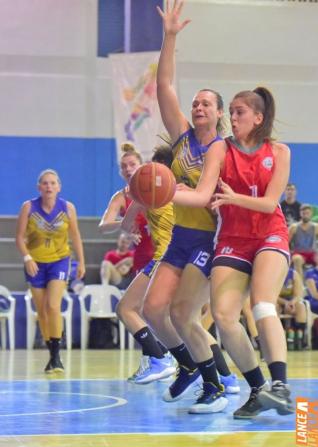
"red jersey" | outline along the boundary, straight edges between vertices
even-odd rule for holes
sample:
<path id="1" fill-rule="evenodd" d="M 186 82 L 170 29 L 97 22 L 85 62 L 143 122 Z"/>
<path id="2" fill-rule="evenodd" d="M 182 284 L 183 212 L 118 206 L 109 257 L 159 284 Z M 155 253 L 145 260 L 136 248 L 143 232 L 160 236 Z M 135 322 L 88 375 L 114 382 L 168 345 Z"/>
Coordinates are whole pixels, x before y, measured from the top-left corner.
<path id="1" fill-rule="evenodd" d="M 258 197 L 264 197 L 268 185 L 272 178 L 275 165 L 275 160 L 271 143 L 267 140 L 257 149 L 251 153 L 244 152 L 244 150 L 238 147 L 231 138 L 226 138 L 227 150 L 221 176 L 224 182 L 228 184 L 236 193 Z M 264 213 L 251 210 L 233 205 L 224 205 L 219 208 L 220 217 L 218 223 L 218 239 L 229 237 L 234 237 L 260 239 L 264 239 L 269 236 L 279 236 L 288 240 L 288 230 L 284 216 L 279 205 L 272 214 Z"/>
<path id="2" fill-rule="evenodd" d="M 107 252 L 106 252 L 104 256 L 104 260 L 106 260 L 110 262 L 114 265 L 115 265 L 119 262 L 129 257 L 133 258 L 134 254 L 134 250 L 130 250 L 124 253 L 120 253 L 116 250 L 111 250 Z"/>
<path id="3" fill-rule="evenodd" d="M 134 254 L 133 271 L 138 272 L 142 269 L 152 260 L 154 253 L 154 249 L 151 237 L 148 226 L 148 222 L 143 214 L 138 214 L 136 217 L 136 223 L 138 227 L 139 231 L 141 235 L 141 240 L 139 244 L 135 246 Z M 124 215 L 126 211 L 132 200 L 128 197 L 124 191 L 125 200 L 125 204 L 126 208 L 123 210 L 121 210 L 121 215 Z"/>

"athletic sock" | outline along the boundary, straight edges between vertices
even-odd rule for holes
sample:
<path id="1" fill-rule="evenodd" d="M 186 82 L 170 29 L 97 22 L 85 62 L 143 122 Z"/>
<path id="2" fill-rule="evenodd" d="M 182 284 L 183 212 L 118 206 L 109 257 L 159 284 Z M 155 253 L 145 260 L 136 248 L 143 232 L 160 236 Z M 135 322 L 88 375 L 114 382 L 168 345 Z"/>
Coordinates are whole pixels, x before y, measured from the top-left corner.
<path id="1" fill-rule="evenodd" d="M 157 342 L 159 346 L 162 351 L 163 354 L 167 354 L 168 352 L 168 350 L 158 339 Z"/>
<path id="2" fill-rule="evenodd" d="M 205 361 L 197 363 L 198 368 L 199 368 L 201 374 L 204 382 L 210 382 L 214 384 L 215 386 L 220 387 L 218 376 L 216 369 L 216 365 L 214 360 L 212 356 L 211 358 Z"/>
<path id="3" fill-rule="evenodd" d="M 213 354 L 213 356 L 218 373 L 223 376 L 229 376 L 231 373 L 226 362 L 221 349 L 220 348 L 218 344 L 213 344 L 210 346 Z"/>
<path id="4" fill-rule="evenodd" d="M 192 371 L 198 368 L 196 364 L 192 359 L 190 354 L 187 348 L 184 343 L 176 347 L 169 349 L 170 352 L 175 358 L 180 365 L 184 366 L 190 370 Z"/>
<path id="5" fill-rule="evenodd" d="M 61 342 L 61 338 L 50 338 L 51 346 L 51 354 L 52 358 L 58 356 L 59 354 Z"/>
<path id="6" fill-rule="evenodd" d="M 286 384 L 287 382 L 287 372 L 286 374 L 287 368 L 287 364 L 284 362 L 276 361 L 268 365 L 269 370 L 271 375 L 272 381 L 273 382 L 278 380 Z"/>
<path id="7" fill-rule="evenodd" d="M 243 373 L 242 373 L 251 388 L 259 388 L 264 385 L 265 381 L 266 382 L 261 370 L 259 366 L 256 367 L 256 368 L 247 372 Z"/>
<path id="8" fill-rule="evenodd" d="M 163 358 L 164 354 L 162 350 L 154 336 L 149 328 L 149 327 L 146 326 L 135 333 L 134 336 L 135 340 L 141 345 L 143 355 L 150 356 L 158 358 Z"/>

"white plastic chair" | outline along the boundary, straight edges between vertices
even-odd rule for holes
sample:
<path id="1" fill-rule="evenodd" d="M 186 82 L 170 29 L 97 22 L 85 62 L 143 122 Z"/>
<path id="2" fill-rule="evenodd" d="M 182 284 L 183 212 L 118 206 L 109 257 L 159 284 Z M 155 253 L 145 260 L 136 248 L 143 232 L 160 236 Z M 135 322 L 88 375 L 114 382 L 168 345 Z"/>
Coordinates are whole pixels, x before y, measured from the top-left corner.
<path id="1" fill-rule="evenodd" d="M 125 349 L 125 328 L 123 323 L 118 318 L 116 313 L 112 309 L 111 297 L 113 296 L 119 301 L 122 296 L 122 292 L 115 286 L 104 284 L 94 284 L 90 285 L 86 285 L 82 290 L 79 295 L 81 318 L 81 349 L 87 349 L 88 345 L 89 325 L 92 318 L 105 318 L 116 319 L 119 323 L 119 333 L 120 349 Z M 129 344 L 129 349 L 133 345 L 130 339 L 134 340 L 130 333 Z M 90 297 L 90 301 L 87 307 L 86 303 L 86 299 Z"/>
<path id="2" fill-rule="evenodd" d="M 1 285 L 0 286 L 0 296 L 5 298 L 9 302 L 9 306 L 8 310 L 4 311 L 0 311 L 1 340 L 2 348 L 5 351 L 7 344 L 6 327 L 8 322 L 9 346 L 10 351 L 15 349 L 15 326 L 14 322 L 15 316 L 16 301 L 7 288 Z"/>
<path id="3" fill-rule="evenodd" d="M 35 340 L 36 332 L 36 324 L 38 319 L 38 315 L 32 304 L 32 294 L 31 290 L 28 290 L 24 297 L 26 305 L 26 316 L 27 324 L 26 322 L 27 345 L 27 349 L 33 349 Z M 66 347 L 68 350 L 72 349 L 72 322 L 73 300 L 65 289 L 62 300 L 66 302 L 66 309 L 61 313 L 65 325 L 66 343 Z"/>

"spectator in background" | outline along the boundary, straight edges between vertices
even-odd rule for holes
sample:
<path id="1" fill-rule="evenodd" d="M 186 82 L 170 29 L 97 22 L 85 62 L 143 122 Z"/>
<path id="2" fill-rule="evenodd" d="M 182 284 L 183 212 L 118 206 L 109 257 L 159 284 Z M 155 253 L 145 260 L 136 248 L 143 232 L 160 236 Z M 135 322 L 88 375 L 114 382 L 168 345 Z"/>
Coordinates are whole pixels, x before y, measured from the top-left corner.
<path id="1" fill-rule="evenodd" d="M 120 289 L 126 289 L 134 277 L 133 266 L 134 250 L 130 249 L 131 239 L 128 235 L 121 233 L 117 240 L 117 249 L 107 251 L 101 264 L 100 275 L 102 284 L 109 284 L 117 286 Z"/>
<path id="2" fill-rule="evenodd" d="M 316 251 L 314 255 L 314 265 L 312 268 L 308 269 L 306 273 L 305 274 L 305 284 L 307 291 L 307 296 L 304 298 L 309 301 L 311 310 L 313 313 L 318 314 L 318 251 Z"/>
<path id="3" fill-rule="evenodd" d="M 301 203 L 296 200 L 297 189 L 294 183 L 288 183 L 285 190 L 285 198 L 280 204 L 288 226 L 296 222 L 300 222 L 300 211 Z"/>
<path id="4" fill-rule="evenodd" d="M 289 268 L 289 270 L 277 302 L 277 310 L 279 315 L 288 315 L 292 316 L 294 321 L 290 321 L 290 318 L 284 325 L 287 337 L 287 342 L 288 350 L 302 350 L 304 346 L 304 335 L 307 317 L 305 304 L 303 300 L 304 292 L 304 285 L 301 277 L 294 268 Z"/>
<path id="5" fill-rule="evenodd" d="M 254 347 L 256 347 L 259 351 L 261 361 L 262 360 L 264 360 L 264 354 L 263 354 L 260 342 L 258 331 L 255 320 L 255 319 L 253 315 L 251 304 L 250 297 L 249 295 L 245 298 L 242 309 L 242 313 L 243 317 L 245 317 L 247 329 L 252 343 Z"/>
<path id="6" fill-rule="evenodd" d="M 303 204 L 300 208 L 300 213 L 301 221 L 293 224 L 289 227 L 289 240 L 292 257 L 292 261 L 295 269 L 303 279 L 303 268 L 305 264 L 315 265 L 314 257 L 317 247 L 318 225 L 317 223 L 312 222 L 312 214 L 313 214 L 311 205 L 307 204 Z"/>

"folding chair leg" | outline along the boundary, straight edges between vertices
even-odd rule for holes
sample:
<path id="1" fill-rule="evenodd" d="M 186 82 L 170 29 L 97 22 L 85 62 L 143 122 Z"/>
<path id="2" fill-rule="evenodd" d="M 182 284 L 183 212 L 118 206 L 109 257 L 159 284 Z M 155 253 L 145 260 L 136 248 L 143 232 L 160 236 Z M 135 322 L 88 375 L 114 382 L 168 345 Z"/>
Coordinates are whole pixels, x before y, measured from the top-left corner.
<path id="1" fill-rule="evenodd" d="M 119 320 L 119 325 L 120 341 L 120 349 L 123 350 L 125 349 L 125 328 L 124 324 L 120 321 Z"/>
<path id="2" fill-rule="evenodd" d="M 135 345 L 135 340 L 133 336 L 129 331 L 128 334 L 128 346 L 129 350 L 130 350 L 134 349 Z"/>
<path id="3" fill-rule="evenodd" d="M 11 315 L 8 319 L 8 324 L 9 342 L 9 346 L 10 350 L 14 350 L 15 348 L 15 337 L 14 326 L 14 322 L 13 315 Z"/>
<path id="4" fill-rule="evenodd" d="M 66 342 L 66 346 L 67 350 L 71 350 L 72 348 L 72 329 L 71 322 L 68 320 L 70 319 L 65 318 L 65 326 Z"/>
<path id="5" fill-rule="evenodd" d="M 1 338 L 2 350 L 6 350 L 6 319 L 2 319 L 0 322 L 1 330 Z"/>

